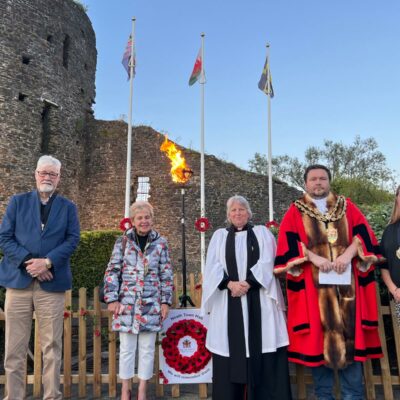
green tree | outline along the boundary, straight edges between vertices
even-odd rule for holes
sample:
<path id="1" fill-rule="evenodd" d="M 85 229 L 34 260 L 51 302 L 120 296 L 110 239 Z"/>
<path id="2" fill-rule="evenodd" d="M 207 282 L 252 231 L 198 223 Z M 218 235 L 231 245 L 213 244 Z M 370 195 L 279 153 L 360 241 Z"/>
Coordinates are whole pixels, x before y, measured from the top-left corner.
<path id="1" fill-rule="evenodd" d="M 297 157 L 291 157 L 287 155 L 272 157 L 272 170 L 275 177 L 297 187 L 303 187 L 303 174 L 306 167 L 311 164 L 319 163 L 325 165 L 331 170 L 334 190 L 349 196 L 356 200 L 361 199 L 364 204 L 388 200 L 387 190 L 393 190 L 395 179 L 394 172 L 387 166 L 385 156 L 378 148 L 378 144 L 374 138 L 361 139 L 360 136 L 356 136 L 352 144 L 348 145 L 330 140 L 324 140 L 323 147 L 310 146 L 305 150 L 304 161 L 300 161 Z M 249 162 L 250 170 L 262 174 L 267 174 L 268 164 L 266 156 L 256 152 L 254 156 Z"/>

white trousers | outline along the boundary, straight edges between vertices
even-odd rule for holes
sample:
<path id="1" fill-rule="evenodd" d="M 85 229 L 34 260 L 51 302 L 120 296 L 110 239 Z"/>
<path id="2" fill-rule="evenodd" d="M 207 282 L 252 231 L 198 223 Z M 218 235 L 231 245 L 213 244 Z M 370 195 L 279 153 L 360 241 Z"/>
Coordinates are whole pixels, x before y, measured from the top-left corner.
<path id="1" fill-rule="evenodd" d="M 121 379 L 129 379 L 135 376 L 135 360 L 136 348 L 138 351 L 138 378 L 144 380 L 149 380 L 153 375 L 156 337 L 157 333 L 155 332 L 142 332 L 139 334 L 135 334 L 120 332 L 119 336 L 120 340 L 119 369 L 119 375 Z"/>

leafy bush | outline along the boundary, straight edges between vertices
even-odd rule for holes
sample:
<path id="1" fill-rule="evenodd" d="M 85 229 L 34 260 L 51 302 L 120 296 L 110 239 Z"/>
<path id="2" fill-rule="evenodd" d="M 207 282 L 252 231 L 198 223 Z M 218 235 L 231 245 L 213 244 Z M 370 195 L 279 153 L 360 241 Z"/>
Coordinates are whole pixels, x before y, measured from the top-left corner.
<path id="1" fill-rule="evenodd" d="M 87 231 L 81 233 L 81 237 L 79 245 L 77 249 L 71 257 L 71 264 L 73 279 L 73 291 L 75 292 L 81 287 L 86 287 L 88 290 L 88 295 L 91 296 L 91 291 L 100 283 L 109 260 L 116 238 L 122 233 L 119 231 Z"/>
<path id="2" fill-rule="evenodd" d="M 352 200 L 356 204 L 362 207 L 362 205 L 374 205 L 391 202 L 393 198 L 393 194 L 385 190 L 381 189 L 372 183 L 360 178 L 345 178 L 343 177 L 334 179 L 331 184 L 333 192 L 344 195 Z"/>
<path id="3" fill-rule="evenodd" d="M 380 241 L 384 230 L 387 225 L 389 221 L 392 209 L 392 203 L 386 203 L 364 206 L 361 207 L 379 242 Z"/>

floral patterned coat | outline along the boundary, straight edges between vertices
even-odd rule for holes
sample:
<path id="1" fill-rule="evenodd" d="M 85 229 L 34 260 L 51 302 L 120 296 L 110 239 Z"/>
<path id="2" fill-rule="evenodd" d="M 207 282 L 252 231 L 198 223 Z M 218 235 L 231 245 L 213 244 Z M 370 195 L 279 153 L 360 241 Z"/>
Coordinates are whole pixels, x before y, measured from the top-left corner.
<path id="1" fill-rule="evenodd" d="M 158 332 L 161 328 L 161 304 L 165 303 L 171 306 L 173 287 L 173 274 L 169 256 L 167 241 L 156 232 L 152 230 L 149 234 L 149 239 L 143 254 L 138 244 L 134 240 L 134 232 L 130 230 L 126 233 L 127 237 L 124 255 L 122 252 L 122 237 L 117 239 L 104 278 L 104 297 L 106 303 L 118 301 L 125 306 L 121 314 L 113 317 L 112 330 L 117 331 L 137 334 L 143 331 Z"/>

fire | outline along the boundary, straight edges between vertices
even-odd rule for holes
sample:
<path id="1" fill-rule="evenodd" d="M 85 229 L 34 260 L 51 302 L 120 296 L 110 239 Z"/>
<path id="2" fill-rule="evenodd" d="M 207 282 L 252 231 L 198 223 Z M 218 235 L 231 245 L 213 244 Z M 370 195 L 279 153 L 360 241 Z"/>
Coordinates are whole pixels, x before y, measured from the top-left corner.
<path id="1" fill-rule="evenodd" d="M 169 141 L 166 135 L 165 139 L 160 148 L 161 151 L 166 153 L 171 163 L 171 172 L 172 180 L 177 183 L 186 183 L 190 178 L 193 172 L 188 166 L 184 157 L 183 156 L 181 151 L 177 149 L 177 148 L 173 142 Z"/>

